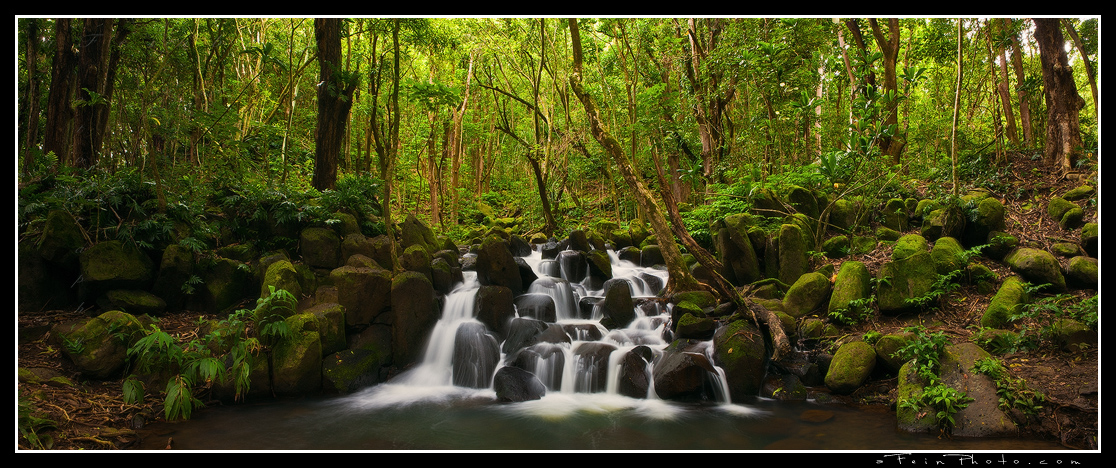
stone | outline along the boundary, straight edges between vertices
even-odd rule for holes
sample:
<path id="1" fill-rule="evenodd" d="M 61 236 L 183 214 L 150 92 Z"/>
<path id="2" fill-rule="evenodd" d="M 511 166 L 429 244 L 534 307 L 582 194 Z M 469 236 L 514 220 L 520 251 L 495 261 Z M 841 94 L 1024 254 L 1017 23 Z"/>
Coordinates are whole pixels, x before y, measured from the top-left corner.
<path id="1" fill-rule="evenodd" d="M 435 297 L 433 285 L 422 273 L 404 271 L 396 274 L 392 281 L 391 296 L 391 304 L 393 339 L 393 364 L 402 368 L 414 362 L 420 357 L 429 333 L 439 316 L 440 309 Z"/>
<path id="2" fill-rule="evenodd" d="M 1004 280 L 996 294 L 992 298 L 981 319 L 981 326 L 987 328 L 1006 328 L 1012 321 L 1012 317 L 1019 312 L 1021 307 L 1030 300 L 1025 288 L 1025 282 L 1017 276 L 1011 276 Z"/>
<path id="3" fill-rule="evenodd" d="M 748 319 L 733 321 L 718 328 L 713 337 L 713 359 L 715 364 L 723 369 L 731 401 L 742 402 L 756 395 L 760 390 L 765 372 L 766 346 L 764 342 L 764 334 Z M 658 379 L 656 379 L 656 391 L 658 388 Z"/>
<path id="4" fill-rule="evenodd" d="M 542 399 L 546 392 L 546 387 L 534 374 L 516 367 L 505 366 L 495 373 L 493 387 L 496 393 L 497 400 L 501 402 L 518 402 Z"/>
<path id="5" fill-rule="evenodd" d="M 936 272 L 934 263 L 929 252 L 918 252 L 903 260 L 893 260 L 882 265 L 877 275 L 877 303 L 881 313 L 894 314 L 905 312 L 915 308 L 907 301 L 925 296 L 930 292 L 938 276 Z"/>
<path id="6" fill-rule="evenodd" d="M 1077 256 L 1070 259 L 1066 269 L 1066 278 L 1068 283 L 1083 289 L 1098 289 L 1099 283 L 1099 262 L 1096 258 L 1081 256 Z"/>
<path id="7" fill-rule="evenodd" d="M 806 242 L 806 237 L 801 228 L 795 224 L 783 224 L 778 231 L 778 279 L 785 284 L 794 284 L 798 278 L 809 271 L 809 259 L 807 253 L 809 248 Z"/>
<path id="8" fill-rule="evenodd" d="M 1016 273 L 1029 282 L 1035 285 L 1050 284 L 1055 292 L 1066 292 L 1066 283 L 1059 264 L 1052 254 L 1044 250 L 1023 247 L 1016 249 L 1004 258 L 1005 263 Z"/>
<path id="9" fill-rule="evenodd" d="M 302 230 L 299 241 L 299 249 L 304 263 L 314 268 L 332 269 L 340 265 L 340 256 L 341 239 L 333 229 L 321 227 L 309 227 Z"/>
<path id="10" fill-rule="evenodd" d="M 937 273 L 941 275 L 949 274 L 962 269 L 968 264 L 964 256 L 964 250 L 960 243 L 956 239 L 949 237 L 941 237 L 935 241 L 934 245 L 931 251 L 931 256 L 934 262 Z"/>
<path id="11" fill-rule="evenodd" d="M 825 385 L 836 394 L 850 394 L 862 385 L 867 379 L 876 365 L 876 352 L 868 343 L 861 341 L 853 341 L 841 345 L 833 357 L 825 377 Z"/>
<path id="12" fill-rule="evenodd" d="M 828 315 L 832 317 L 835 313 L 852 318 L 858 316 L 860 311 L 850 310 L 850 303 L 867 298 L 871 295 L 871 276 L 864 264 L 856 261 L 848 261 L 842 263 L 834 281 L 831 295 L 827 308 Z"/>
<path id="13" fill-rule="evenodd" d="M 821 307 L 829 298 L 832 288 L 829 278 L 820 273 L 813 272 L 802 275 L 794 282 L 788 290 L 783 300 L 783 310 L 794 318 L 802 317 Z"/>

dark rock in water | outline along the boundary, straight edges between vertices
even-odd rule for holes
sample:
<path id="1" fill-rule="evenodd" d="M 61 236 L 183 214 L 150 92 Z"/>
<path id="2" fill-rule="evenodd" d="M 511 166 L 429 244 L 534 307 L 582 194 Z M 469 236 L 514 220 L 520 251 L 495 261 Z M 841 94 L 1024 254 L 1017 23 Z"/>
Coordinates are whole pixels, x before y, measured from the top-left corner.
<path id="1" fill-rule="evenodd" d="M 565 346 L 546 342 L 539 342 L 517 352 L 507 360 L 507 365 L 525 370 L 533 374 L 549 389 L 560 390 L 562 385 L 562 379 L 565 366 Z"/>
<path id="2" fill-rule="evenodd" d="M 550 326 L 541 320 L 530 318 L 516 317 L 512 318 L 507 328 L 507 337 L 504 341 L 502 348 L 504 353 L 510 355 L 519 350 L 538 342 L 538 336 Z"/>
<path id="3" fill-rule="evenodd" d="M 528 290 L 532 283 L 538 279 L 538 277 L 530 265 L 528 265 L 524 259 L 520 257 L 514 257 L 514 261 L 518 267 L 520 277 L 521 289 L 524 291 Z"/>
<path id="4" fill-rule="evenodd" d="M 715 399 L 715 395 L 708 382 L 710 375 L 715 369 L 703 353 L 683 349 L 683 345 L 693 340 L 677 340 L 665 349 L 663 355 L 654 367 L 653 374 L 655 390 L 658 396 L 664 400 L 687 401 L 707 401 Z"/>
<path id="5" fill-rule="evenodd" d="M 807 391 L 806 387 L 800 379 L 795 374 L 787 374 L 783 375 L 770 375 L 765 378 L 762 386 L 761 395 L 768 398 L 772 398 L 784 401 L 802 401 L 807 399 Z"/>
<path id="6" fill-rule="evenodd" d="M 528 293 L 516 297 L 514 301 L 515 306 L 520 317 L 532 318 L 552 323 L 557 321 L 557 315 L 554 300 L 550 295 L 539 293 Z"/>
<path id="7" fill-rule="evenodd" d="M 598 296 L 587 296 L 579 299 L 578 304 L 578 311 L 579 317 L 577 318 L 587 319 L 591 317 L 594 310 L 598 303 L 602 301 L 605 298 Z"/>
<path id="8" fill-rule="evenodd" d="M 649 347 L 640 345 L 630 351 L 621 359 L 618 389 L 619 394 L 635 398 L 646 398 L 651 380 L 648 364 L 653 360 L 653 352 Z"/>
<path id="9" fill-rule="evenodd" d="M 513 256 L 520 257 L 524 257 L 529 256 L 532 252 L 532 247 L 521 237 L 517 235 L 512 235 L 509 239 L 509 248 Z"/>
<path id="10" fill-rule="evenodd" d="M 575 390 L 579 392 L 593 393 L 606 391 L 608 372 L 609 355 L 617 348 L 609 343 L 590 342 L 581 344 L 574 350 Z"/>
<path id="11" fill-rule="evenodd" d="M 639 264 L 641 256 L 641 250 L 637 247 L 632 246 L 624 247 L 617 251 L 617 256 L 620 260 L 632 262 L 634 264 Z"/>
<path id="12" fill-rule="evenodd" d="M 723 369 L 732 401 L 741 401 L 746 398 L 754 396 L 759 392 L 765 370 L 767 351 L 764 341 L 764 334 L 748 320 L 737 320 L 719 328 L 715 333 L 713 339 L 714 353 L 714 362 Z"/>
<path id="13" fill-rule="evenodd" d="M 600 340 L 603 336 L 600 330 L 597 326 L 589 324 L 566 324 L 561 326 L 567 336 L 572 340 L 589 341 L 595 341 Z"/>
<path id="14" fill-rule="evenodd" d="M 663 279 L 659 276 L 644 272 L 638 275 L 644 282 L 646 286 L 649 291 L 653 291 L 656 295 L 663 289 L 664 285 Z"/>
<path id="15" fill-rule="evenodd" d="M 502 286 L 481 286 L 478 290 L 475 301 L 475 317 L 490 330 L 502 337 L 507 336 L 507 328 L 510 321 L 515 315 L 514 296 L 510 288 Z"/>
<path id="16" fill-rule="evenodd" d="M 515 295 L 524 292 L 522 273 L 519 265 L 509 250 L 506 242 L 497 236 L 490 236 L 483 241 L 477 254 L 476 264 L 477 280 L 482 285 L 504 286 L 510 288 Z"/>
<path id="17" fill-rule="evenodd" d="M 587 260 L 584 253 L 576 250 L 565 250 L 557 254 L 555 259 L 559 265 L 560 277 L 574 283 L 581 282 L 589 273 Z"/>
<path id="18" fill-rule="evenodd" d="M 657 245 L 649 245 L 641 249 L 641 255 L 639 264 L 644 267 L 652 267 L 656 265 L 660 265 L 666 263 L 661 252 L 661 248 Z"/>
<path id="19" fill-rule="evenodd" d="M 634 303 L 632 297 L 630 283 L 624 280 L 613 280 L 605 283 L 605 299 L 598 305 L 603 316 L 601 323 L 608 328 L 622 328 L 628 325 L 635 318 Z"/>
<path id="20" fill-rule="evenodd" d="M 394 351 L 393 363 L 401 367 L 414 362 L 420 355 L 427 335 L 438 319 L 439 308 L 436 300 L 433 286 L 426 276 L 416 272 L 402 272 L 393 277 L 391 292 L 391 305 Z"/>
<path id="21" fill-rule="evenodd" d="M 494 337 L 490 335 L 484 325 L 476 322 L 467 322 L 460 325 L 456 331 L 455 336 L 452 360 L 453 375 L 452 380 L 455 386 L 475 388 L 487 388 L 499 361 L 500 355 L 499 345 Z"/>
<path id="22" fill-rule="evenodd" d="M 502 367 L 494 376 L 493 387 L 496 392 L 497 400 L 501 402 L 518 402 L 541 399 L 546 394 L 546 386 L 533 374 L 517 367 Z"/>

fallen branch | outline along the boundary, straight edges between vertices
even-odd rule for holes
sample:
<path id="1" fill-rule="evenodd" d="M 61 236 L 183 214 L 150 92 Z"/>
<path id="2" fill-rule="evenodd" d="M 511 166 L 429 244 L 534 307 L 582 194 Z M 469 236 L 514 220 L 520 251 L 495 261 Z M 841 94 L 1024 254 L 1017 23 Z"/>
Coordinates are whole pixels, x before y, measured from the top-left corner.
<path id="1" fill-rule="evenodd" d="M 752 314 L 754 318 L 767 327 L 772 338 L 773 350 L 772 361 L 778 361 L 791 352 L 791 346 L 782 325 L 781 321 L 777 315 L 749 298 L 745 297 L 743 299 L 745 304 Z"/>

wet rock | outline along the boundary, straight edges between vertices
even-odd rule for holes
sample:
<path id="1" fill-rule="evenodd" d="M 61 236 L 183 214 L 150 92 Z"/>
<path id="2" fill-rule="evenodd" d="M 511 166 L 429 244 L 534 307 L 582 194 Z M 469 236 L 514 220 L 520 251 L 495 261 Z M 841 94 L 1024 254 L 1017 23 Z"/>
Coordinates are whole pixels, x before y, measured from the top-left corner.
<path id="1" fill-rule="evenodd" d="M 710 373 L 715 371 L 712 364 L 704 354 L 687 348 L 688 345 L 693 345 L 692 340 L 676 340 L 664 350 L 663 355 L 653 368 L 653 378 L 656 393 L 664 400 L 687 401 L 703 401 L 712 400 L 715 396 L 706 383 Z M 754 395 L 755 390 L 749 394 Z"/>
<path id="2" fill-rule="evenodd" d="M 763 332 L 758 329 L 748 320 L 736 320 L 719 328 L 715 333 L 713 339 L 713 355 L 714 363 L 723 369 L 732 401 L 738 402 L 758 394 L 762 383 L 767 352 Z M 658 388 L 658 379 L 655 386 Z"/>
<path id="3" fill-rule="evenodd" d="M 647 398 L 651 378 L 648 364 L 654 360 L 653 352 L 649 347 L 640 345 L 632 349 L 625 354 L 620 363 L 620 369 L 617 391 L 622 395 L 634 398 Z"/>
<path id="4" fill-rule="evenodd" d="M 440 310 L 435 297 L 433 286 L 425 276 L 416 272 L 403 272 L 395 275 L 392 281 L 391 296 L 391 305 L 393 337 L 393 364 L 402 367 L 416 361 L 421 354 L 428 334 L 437 320 Z"/>
<path id="5" fill-rule="evenodd" d="M 488 388 L 500 358 L 500 349 L 496 339 L 490 334 L 483 324 L 475 322 L 466 322 L 459 325 L 455 333 L 452 358 L 452 385 L 473 388 Z"/>
<path id="6" fill-rule="evenodd" d="M 541 399 L 546 393 L 546 387 L 535 375 L 516 367 L 502 367 L 495 375 L 493 381 L 493 387 L 496 393 L 497 400 L 501 402 L 519 402 Z"/>
<path id="7" fill-rule="evenodd" d="M 876 352 L 870 345 L 862 341 L 853 341 L 840 346 L 835 354 L 826 374 L 825 385 L 835 393 L 842 394 L 850 394 L 862 385 L 867 379 L 876 365 Z"/>
<path id="8" fill-rule="evenodd" d="M 866 267 L 863 263 L 855 261 L 848 261 L 842 263 L 834 281 L 826 312 L 830 317 L 837 313 L 843 316 L 855 317 L 860 311 L 850 310 L 850 303 L 867 298 L 871 295 L 870 275 Z"/>

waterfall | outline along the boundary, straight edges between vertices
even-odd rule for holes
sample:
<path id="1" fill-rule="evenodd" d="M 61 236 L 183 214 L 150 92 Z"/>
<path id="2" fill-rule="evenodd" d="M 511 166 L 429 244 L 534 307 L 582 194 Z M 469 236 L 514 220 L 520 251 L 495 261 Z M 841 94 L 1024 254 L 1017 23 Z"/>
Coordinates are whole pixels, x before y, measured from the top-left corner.
<path id="1" fill-rule="evenodd" d="M 547 389 L 547 398 L 559 398 L 563 405 L 570 405 L 566 398 L 621 398 L 620 381 L 623 377 L 625 357 L 637 347 L 651 348 L 654 359 L 643 364 L 641 371 L 645 373 L 648 388 L 641 407 L 658 400 L 653 383 L 654 362 L 669 343 L 663 337 L 671 313 L 653 301 L 638 301 L 655 297 L 667 278 L 666 271 L 642 267 L 618 258 L 613 250 L 609 252 L 614 279 L 626 280 L 630 284 L 636 309 L 636 319 L 624 328 L 609 330 L 599 323 L 599 318 L 585 318 L 580 306 L 582 299 L 603 297 L 603 290 L 590 289 L 588 267 L 581 268 L 575 251 L 560 252 L 555 260 L 544 260 L 538 250 L 522 258 L 538 277 L 516 303 L 518 316 L 540 320 L 537 310 L 544 307 L 540 300 L 553 299 L 556 321 L 543 320 L 562 329 L 570 339 L 567 343 L 538 342 L 524 349 L 529 357 L 522 365 L 539 379 Z M 486 362 L 474 362 L 486 359 L 484 350 L 456 350 L 458 356 L 468 356 L 469 368 L 453 370 L 455 347 L 487 346 L 499 354 L 496 367 L 507 365 L 506 356 L 492 343 L 482 324 L 474 317 L 475 298 L 479 287 L 476 272 L 465 271 L 463 281 L 446 296 L 442 316 L 433 329 L 420 365 L 393 380 L 392 386 L 414 387 L 414 394 L 426 394 L 433 388 L 442 388 L 448 392 L 462 392 L 464 387 L 483 389 L 492 383 L 475 381 L 476 376 L 492 371 Z M 729 396 L 723 371 L 718 368 L 710 376 L 718 401 L 728 403 Z M 674 414 L 655 408 L 655 414 Z M 708 342 L 705 353 L 709 356 L 712 343 Z"/>

